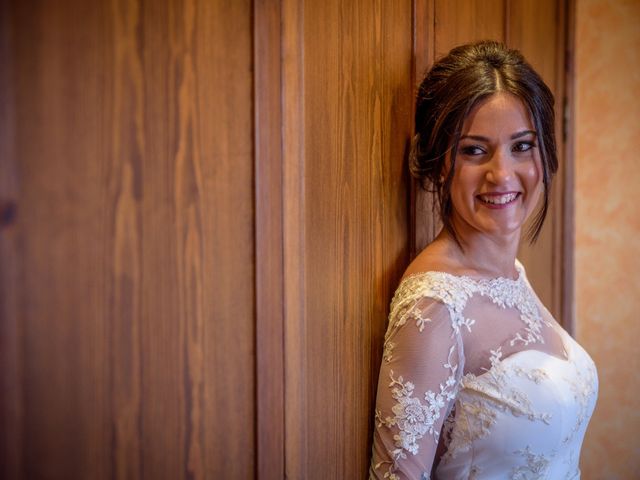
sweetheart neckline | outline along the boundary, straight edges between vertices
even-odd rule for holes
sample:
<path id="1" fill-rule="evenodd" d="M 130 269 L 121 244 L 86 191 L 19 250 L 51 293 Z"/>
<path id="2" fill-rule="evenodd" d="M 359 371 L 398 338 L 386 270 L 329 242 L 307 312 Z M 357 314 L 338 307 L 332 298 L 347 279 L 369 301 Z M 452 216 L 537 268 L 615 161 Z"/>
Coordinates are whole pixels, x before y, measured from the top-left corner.
<path id="1" fill-rule="evenodd" d="M 531 352 L 535 352 L 546 357 L 550 357 L 564 364 L 574 364 L 573 352 L 566 347 L 565 339 L 561 337 L 563 347 L 567 354 L 567 358 L 562 358 L 550 353 L 534 348 L 525 349 L 515 352 L 504 358 L 499 360 L 496 364 L 487 369 L 481 374 L 477 375 L 470 373 L 464 374 L 463 378 L 471 374 L 475 379 L 480 378 L 492 372 L 494 368 L 501 365 L 513 357 L 520 356 L 525 353 Z"/>

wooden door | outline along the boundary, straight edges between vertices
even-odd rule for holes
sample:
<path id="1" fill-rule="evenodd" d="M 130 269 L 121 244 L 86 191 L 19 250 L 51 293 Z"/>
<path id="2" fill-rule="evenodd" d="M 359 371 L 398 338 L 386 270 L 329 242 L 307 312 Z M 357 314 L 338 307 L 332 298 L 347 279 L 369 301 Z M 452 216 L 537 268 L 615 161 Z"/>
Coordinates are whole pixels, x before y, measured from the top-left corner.
<path id="1" fill-rule="evenodd" d="M 377 377 L 390 298 L 414 250 L 426 244 L 437 226 L 428 210 L 429 199 L 412 187 L 406 165 L 412 128 L 414 91 L 425 69 L 454 44 L 492 37 L 523 49 L 562 100 L 564 93 L 565 2 L 399 0 L 369 2 L 329 0 L 179 1 L 44 2 L 2 0 L 0 23 L 0 357 L 3 369 L 0 403 L 0 476 L 13 479 L 190 478 L 365 478 L 368 467 Z M 556 204 L 539 244 L 521 253 L 534 283 L 556 315 L 567 294 L 556 287 L 562 279 L 564 226 L 562 202 Z M 562 201 L 562 174 L 553 194 Z"/>

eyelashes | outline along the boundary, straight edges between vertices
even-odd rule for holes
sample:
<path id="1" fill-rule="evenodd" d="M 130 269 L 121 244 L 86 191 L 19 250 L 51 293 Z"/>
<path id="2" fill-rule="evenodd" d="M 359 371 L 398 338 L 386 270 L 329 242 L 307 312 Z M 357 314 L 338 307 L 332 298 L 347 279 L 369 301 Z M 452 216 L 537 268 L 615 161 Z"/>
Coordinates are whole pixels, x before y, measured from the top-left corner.
<path id="1" fill-rule="evenodd" d="M 459 148 L 459 153 L 466 156 L 476 157 L 488 154 L 488 150 L 485 146 L 479 145 L 467 145 Z M 537 147 L 536 143 L 533 141 L 519 141 L 512 146 L 511 151 L 515 153 L 524 153 L 528 152 Z"/>
<path id="2" fill-rule="evenodd" d="M 466 146 L 460 148 L 460 153 L 464 154 L 462 155 L 475 156 L 485 154 L 486 152 L 484 149 L 478 146 Z"/>
<path id="3" fill-rule="evenodd" d="M 526 152 L 534 148 L 536 148 L 536 146 L 535 142 L 529 141 L 523 141 L 521 142 L 517 142 L 512 149 L 512 151 L 519 152 Z"/>

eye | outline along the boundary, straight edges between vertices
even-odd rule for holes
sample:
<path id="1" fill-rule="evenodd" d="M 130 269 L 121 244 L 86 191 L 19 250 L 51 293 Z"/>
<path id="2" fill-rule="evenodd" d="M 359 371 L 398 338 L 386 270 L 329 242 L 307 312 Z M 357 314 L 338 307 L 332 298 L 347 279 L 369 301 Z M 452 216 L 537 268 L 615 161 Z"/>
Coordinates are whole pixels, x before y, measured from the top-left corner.
<path id="1" fill-rule="evenodd" d="M 477 156 L 485 154 L 486 152 L 482 147 L 475 145 L 468 145 L 470 146 L 465 146 L 460 148 L 460 152 L 464 155 L 471 156 Z"/>
<path id="2" fill-rule="evenodd" d="M 512 149 L 514 152 L 523 153 L 528 151 L 536 147 L 535 143 L 532 141 L 521 141 L 523 142 L 518 142 L 514 145 Z"/>

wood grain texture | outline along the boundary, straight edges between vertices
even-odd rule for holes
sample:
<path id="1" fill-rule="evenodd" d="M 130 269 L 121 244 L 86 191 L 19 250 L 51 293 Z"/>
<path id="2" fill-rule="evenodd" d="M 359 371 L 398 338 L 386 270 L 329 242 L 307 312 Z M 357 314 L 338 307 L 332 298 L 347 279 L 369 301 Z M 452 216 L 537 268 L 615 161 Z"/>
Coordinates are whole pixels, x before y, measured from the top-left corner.
<path id="1" fill-rule="evenodd" d="M 565 169 L 563 132 L 565 80 L 564 75 L 565 51 L 565 3 L 552 0 L 537 1 L 529 0 L 508 1 L 507 42 L 511 47 L 519 49 L 548 85 L 556 97 L 556 133 L 559 171 L 553 181 L 550 202 L 550 207 L 544 227 L 535 244 L 522 241 L 518 256 L 527 269 L 527 274 L 541 300 L 561 323 L 565 324 L 562 313 L 564 289 L 563 280 L 563 230 L 567 224 L 565 220 L 563 202 L 567 200 L 565 178 Z"/>
<path id="2" fill-rule="evenodd" d="M 411 61 L 412 40 L 411 35 L 412 10 L 410 2 L 306 2 L 303 8 L 288 2 L 282 12 L 285 35 L 285 90 L 302 82 L 300 90 L 286 93 L 285 135 L 286 179 L 297 178 L 303 185 L 287 187 L 285 210 L 295 215 L 285 232 L 295 255 L 301 244 L 303 257 L 286 261 L 285 288 L 303 297 L 299 304 L 293 298 L 286 316 L 287 397 L 287 474 L 294 478 L 362 478 L 368 469 L 375 391 L 389 298 L 408 259 L 407 238 L 407 182 L 405 158 L 411 121 L 412 66 Z M 302 47 L 288 56 L 296 44 Z"/>
<path id="3" fill-rule="evenodd" d="M 491 40 L 504 41 L 505 35 L 505 0 L 435 0 L 435 54 L 437 58 L 446 54 L 452 48 L 459 45 L 480 40 Z"/>
<path id="4" fill-rule="evenodd" d="M 364 478 L 368 468 L 378 371 L 390 299 L 411 254 L 432 238 L 438 227 L 431 213 L 432 201 L 410 186 L 407 167 L 416 86 L 434 59 L 456 44 L 483 38 L 506 39 L 527 49 L 559 86 L 560 35 L 548 12 L 534 12 L 534 2 L 406 0 L 300 2 L 164 0 L 153 2 L 114 0 L 96 6 L 72 0 L 57 4 L 0 1 L 0 99 L 0 353 L 3 364 L 0 458 L 6 478 L 98 479 L 261 478 Z M 534 15 L 532 24 L 510 15 Z M 554 59 L 543 56 L 552 47 Z"/>
<path id="5" fill-rule="evenodd" d="M 284 253 L 283 264 L 284 308 L 285 404 L 285 478 L 308 478 L 307 458 L 309 446 L 306 419 L 309 414 L 306 401 L 307 342 L 305 317 L 306 291 L 305 281 L 306 277 L 305 212 L 306 205 L 305 192 L 305 130 L 304 126 L 305 104 L 300 98 L 304 93 L 305 68 L 304 19 L 304 3 L 297 0 L 283 0 L 281 7 L 282 90 L 283 118 L 282 131 L 283 153 L 283 241 Z"/>
<path id="6" fill-rule="evenodd" d="M 416 180 L 412 178 L 410 188 L 410 255 L 412 260 L 429 243 L 435 238 L 442 226 L 436 210 L 434 210 L 437 200 L 434 193 L 426 191 Z M 418 88 L 424 77 L 435 60 L 435 43 L 436 19 L 435 14 L 436 0 L 414 0 L 414 19 L 413 26 L 414 48 L 414 89 L 411 96 L 415 100 Z M 412 132 L 415 132 L 415 123 L 412 117 Z"/>
<path id="7" fill-rule="evenodd" d="M 199 145 L 202 159 L 203 189 L 203 247 L 204 349 L 202 374 L 205 382 L 202 401 L 204 417 L 203 446 L 202 456 L 208 478 L 253 478 L 255 474 L 255 291 L 254 224 L 253 129 L 251 15 L 251 3 L 245 0 L 230 2 L 200 2 L 196 14 L 197 23 L 194 49 L 197 61 L 194 107 L 198 113 Z"/>
<path id="8" fill-rule="evenodd" d="M 255 155 L 256 292 L 256 330 L 257 448 L 257 474 L 260 479 L 280 479 L 285 477 L 284 406 L 284 291 L 283 196 L 282 107 L 281 6 L 280 2 L 261 0 L 254 2 L 254 37 Z"/>
<path id="9" fill-rule="evenodd" d="M 19 197 L 22 275 L 17 316 L 22 321 L 22 350 L 18 358 L 24 411 L 17 478 L 254 478 L 255 387 L 252 92 L 251 5 L 247 2 L 132 2 L 116 0 L 97 6 L 70 0 L 61 5 L 25 2 L 11 6 L 13 32 L 12 83 L 15 90 L 15 161 L 22 171 Z M 9 272 L 3 261 L 2 278 Z"/>
<path id="10" fill-rule="evenodd" d="M 105 32 L 99 19 L 104 10 L 92 10 L 77 2 L 67 4 L 71 14 L 30 1 L 12 4 L 14 55 L 12 64 L 15 110 L 15 161 L 21 171 L 19 196 L 22 278 L 18 294 L 20 309 L 17 313 L 22 325 L 21 375 L 19 388 L 23 391 L 23 409 L 21 473 L 26 478 L 79 478 L 103 471 L 108 464 L 108 449 L 101 448 L 110 444 L 109 414 L 110 404 L 108 362 L 99 358 L 108 356 L 108 343 L 104 275 L 101 204 L 106 182 L 96 183 L 104 157 L 100 150 L 103 126 L 100 121 L 102 82 L 97 65 L 105 53 L 98 44 Z M 78 18 L 85 18 L 86 24 L 79 23 Z"/>
<path id="11" fill-rule="evenodd" d="M 0 364 L 2 368 L 0 379 L 0 478 L 19 478 L 23 475 L 21 462 L 23 441 L 22 429 L 23 423 L 22 386 L 21 343 L 20 290 L 21 279 L 20 230 L 19 226 L 21 213 L 18 209 L 19 191 L 19 167 L 15 154 L 15 96 L 12 65 L 14 60 L 13 26 L 10 21 L 11 13 L 9 2 L 0 1 Z"/>

